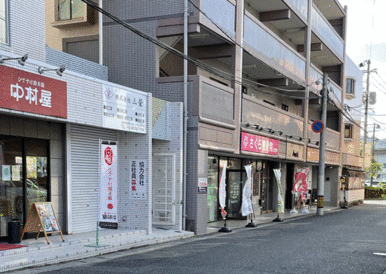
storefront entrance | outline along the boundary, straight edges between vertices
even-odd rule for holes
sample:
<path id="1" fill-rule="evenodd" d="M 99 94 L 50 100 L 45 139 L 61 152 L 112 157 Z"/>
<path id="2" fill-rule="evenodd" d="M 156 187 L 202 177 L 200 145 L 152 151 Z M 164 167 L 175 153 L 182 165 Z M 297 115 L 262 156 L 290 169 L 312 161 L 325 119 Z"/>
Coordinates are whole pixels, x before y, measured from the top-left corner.
<path id="1" fill-rule="evenodd" d="M 1 167 L 0 188 L 0 240 L 4 240 L 8 236 L 7 229 L 7 225 L 9 221 L 18 221 L 23 225 L 25 221 L 32 203 L 48 201 L 49 195 L 50 176 L 49 161 L 49 141 L 40 139 L 34 139 L 0 135 L 0 163 Z"/>
<path id="2" fill-rule="evenodd" d="M 269 166 L 267 162 L 263 162 L 262 165 L 262 169 L 260 179 L 261 177 L 261 184 L 260 182 L 261 188 L 261 207 L 262 213 L 267 213 L 272 211 L 273 209 L 273 184 L 274 183 L 270 182 L 270 178 L 272 178 L 272 174 L 270 174 Z"/>

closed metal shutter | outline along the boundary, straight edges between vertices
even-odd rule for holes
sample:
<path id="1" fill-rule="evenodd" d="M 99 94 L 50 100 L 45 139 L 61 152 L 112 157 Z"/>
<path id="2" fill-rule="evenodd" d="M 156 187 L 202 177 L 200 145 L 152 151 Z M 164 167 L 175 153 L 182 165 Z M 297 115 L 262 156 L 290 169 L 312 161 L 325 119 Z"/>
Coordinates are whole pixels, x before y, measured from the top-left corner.
<path id="1" fill-rule="evenodd" d="M 153 174 L 152 179 L 153 197 L 153 224 L 160 225 L 175 225 L 175 165 L 175 154 L 153 154 Z"/>
<path id="2" fill-rule="evenodd" d="M 72 195 L 71 201 L 72 205 L 72 221 L 73 233 L 85 232 L 94 230 L 96 227 L 98 207 L 99 179 L 99 139 L 110 141 L 117 141 L 117 132 L 112 130 L 76 125 L 70 125 L 71 134 L 70 138 L 71 152 L 71 173 Z"/>

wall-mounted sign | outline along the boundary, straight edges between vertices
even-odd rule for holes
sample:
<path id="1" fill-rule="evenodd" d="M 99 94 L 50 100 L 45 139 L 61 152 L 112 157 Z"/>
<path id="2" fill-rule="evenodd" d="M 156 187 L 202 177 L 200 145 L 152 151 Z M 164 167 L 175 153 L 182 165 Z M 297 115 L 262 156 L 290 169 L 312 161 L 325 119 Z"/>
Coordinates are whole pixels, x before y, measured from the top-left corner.
<path id="1" fill-rule="evenodd" d="M 117 168 L 118 164 L 117 149 L 117 145 L 113 145 L 101 144 L 101 148 L 100 163 L 101 167 L 100 184 L 100 208 L 99 219 L 101 227 L 110 228 L 118 228 L 117 204 Z"/>
<path id="2" fill-rule="evenodd" d="M 105 85 L 103 85 L 102 104 L 103 102 L 103 127 L 140 133 L 146 133 L 146 96 L 135 92 L 114 87 Z"/>
<path id="3" fill-rule="evenodd" d="M 22 111 L 32 113 L 58 117 L 67 118 L 67 83 L 65 82 L 50 78 L 16 69 L 4 66 L 0 66 L 0 107 L 3 108 Z"/>
<path id="4" fill-rule="evenodd" d="M 130 178 L 130 198 L 139 199 L 146 199 L 146 190 L 147 188 L 145 176 L 146 176 L 145 171 L 146 173 L 146 160 L 140 160 L 134 159 L 136 160 L 131 160 L 129 161 L 130 175 L 129 180 Z"/>
<path id="5" fill-rule="evenodd" d="M 206 194 L 207 193 L 207 189 L 208 185 L 207 178 L 199 178 L 198 183 L 198 193 L 202 194 Z"/>
<path id="6" fill-rule="evenodd" d="M 255 152 L 264 154 L 277 155 L 279 154 L 279 140 L 273 139 L 268 138 L 256 135 L 243 132 L 241 134 L 241 150 L 244 151 Z"/>

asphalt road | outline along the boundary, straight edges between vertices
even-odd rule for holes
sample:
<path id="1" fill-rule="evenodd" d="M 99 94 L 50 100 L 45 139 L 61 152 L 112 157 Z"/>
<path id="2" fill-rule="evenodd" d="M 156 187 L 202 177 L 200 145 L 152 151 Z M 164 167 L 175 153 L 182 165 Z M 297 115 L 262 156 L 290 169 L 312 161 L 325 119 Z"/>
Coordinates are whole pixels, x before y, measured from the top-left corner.
<path id="1" fill-rule="evenodd" d="M 371 205 L 362 205 L 316 217 L 315 216 L 262 226 L 254 229 L 243 229 L 227 234 L 219 234 L 186 240 L 175 243 L 116 253 L 69 263 L 19 271 L 14 273 L 104 273 L 237 273 L 386 273 L 386 203 L 380 203 Z"/>

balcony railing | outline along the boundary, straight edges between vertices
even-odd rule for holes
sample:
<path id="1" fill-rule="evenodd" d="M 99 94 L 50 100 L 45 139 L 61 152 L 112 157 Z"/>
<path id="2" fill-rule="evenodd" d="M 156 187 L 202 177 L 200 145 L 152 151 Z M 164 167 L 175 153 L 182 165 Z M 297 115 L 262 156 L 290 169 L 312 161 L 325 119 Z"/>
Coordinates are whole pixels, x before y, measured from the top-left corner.
<path id="1" fill-rule="evenodd" d="M 326 141 L 327 145 L 326 146 L 327 148 L 332 149 L 338 151 L 340 150 L 340 133 L 329 128 L 326 128 L 325 126 L 326 134 Z M 308 138 L 310 138 L 313 143 L 321 141 L 320 140 L 320 134 L 318 133 L 314 133 L 311 128 L 312 123 L 309 123 L 308 132 Z"/>
<path id="2" fill-rule="evenodd" d="M 308 0 L 285 0 L 286 3 L 299 15 L 301 16 L 304 21 L 307 21 L 307 14 Z"/>
<path id="3" fill-rule="evenodd" d="M 316 35 L 320 36 L 319 37 L 335 54 L 337 56 L 342 60 L 343 60 L 344 50 L 344 46 L 343 41 L 328 22 L 319 12 L 314 6 L 312 9 L 312 29 Z"/>
<path id="4" fill-rule="evenodd" d="M 342 164 L 345 165 L 357 167 L 362 168 L 363 166 L 363 157 L 358 156 L 345 153 L 342 153 Z"/>
<path id="5" fill-rule="evenodd" d="M 235 6 L 226 0 L 202 0 L 202 9 L 205 14 L 212 20 L 223 30 L 229 32 L 233 37 L 235 34 Z"/>
<path id="6" fill-rule="evenodd" d="M 267 62 L 272 62 L 277 66 L 285 69 L 293 75 L 298 77 L 300 81 L 305 81 L 305 61 L 301 55 L 291 48 L 277 36 L 261 23 L 257 20 L 245 15 L 244 18 L 244 43 L 249 46 L 258 53 L 267 58 Z"/>
<path id="7" fill-rule="evenodd" d="M 254 125 L 259 125 L 260 127 L 269 128 L 282 131 L 284 135 L 303 136 L 303 118 L 291 113 L 285 111 L 281 109 L 267 104 L 251 96 L 243 94 L 242 105 L 242 120 L 243 124 L 248 123 L 253 126 Z"/>

